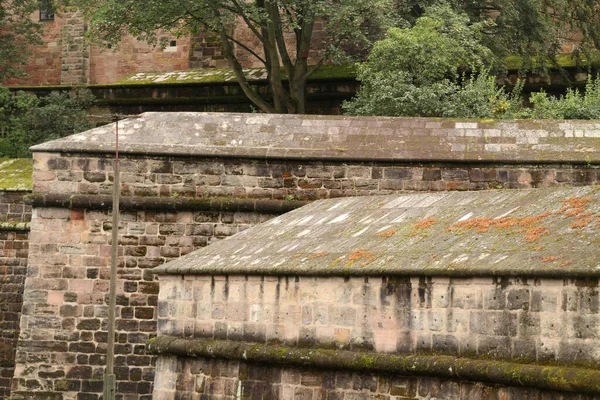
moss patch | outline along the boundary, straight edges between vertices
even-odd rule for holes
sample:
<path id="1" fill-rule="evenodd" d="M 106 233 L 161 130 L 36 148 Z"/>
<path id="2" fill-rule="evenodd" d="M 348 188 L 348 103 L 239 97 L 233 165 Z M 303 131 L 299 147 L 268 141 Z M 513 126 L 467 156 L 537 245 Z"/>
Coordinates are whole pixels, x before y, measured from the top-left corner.
<path id="1" fill-rule="evenodd" d="M 514 386 L 527 386 L 569 392 L 596 394 L 600 393 L 600 372 L 594 368 L 582 368 L 570 366 L 550 366 L 533 363 L 520 363 L 511 361 L 493 360 L 436 355 L 370 353 L 365 352 L 316 348 L 302 348 L 259 344 L 226 340 L 184 339 L 160 335 L 156 340 L 148 344 L 149 352 L 158 355 L 174 355 L 182 357 L 210 357 L 234 360 L 241 360 L 271 365 L 288 365 L 304 367 L 357 371 L 364 373 L 387 373 L 404 375 L 431 376 L 440 378 L 469 380 L 477 382 L 489 382 Z"/>
<path id="2" fill-rule="evenodd" d="M 19 191 L 28 191 L 32 190 L 32 182 L 33 164 L 31 159 L 0 159 L 0 190 Z"/>
<path id="3" fill-rule="evenodd" d="M 174 84 L 207 83 L 219 83 L 236 82 L 236 78 L 232 69 L 206 69 L 204 70 L 195 70 L 171 72 L 159 73 L 136 73 L 117 83 L 123 85 Z M 311 76 L 310 80 L 356 79 L 356 65 L 323 65 Z M 244 72 L 249 81 L 265 81 L 267 77 L 265 68 L 247 68 Z M 283 69 L 283 79 L 288 79 Z"/>

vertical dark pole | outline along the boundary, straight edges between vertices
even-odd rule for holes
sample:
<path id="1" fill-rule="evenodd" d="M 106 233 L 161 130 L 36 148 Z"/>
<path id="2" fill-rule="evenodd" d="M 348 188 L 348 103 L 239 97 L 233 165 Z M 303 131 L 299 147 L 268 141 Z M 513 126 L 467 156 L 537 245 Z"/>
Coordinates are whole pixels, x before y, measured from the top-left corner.
<path id="1" fill-rule="evenodd" d="M 117 267 L 118 259 L 118 239 L 119 217 L 120 183 L 118 146 L 118 117 L 115 115 L 115 154 L 114 167 L 113 190 L 112 227 L 111 260 L 109 295 L 108 326 L 108 337 L 106 361 L 106 369 L 104 381 L 104 400 L 114 400 L 116 391 L 114 369 L 114 343 L 115 329 L 116 295 Z"/>

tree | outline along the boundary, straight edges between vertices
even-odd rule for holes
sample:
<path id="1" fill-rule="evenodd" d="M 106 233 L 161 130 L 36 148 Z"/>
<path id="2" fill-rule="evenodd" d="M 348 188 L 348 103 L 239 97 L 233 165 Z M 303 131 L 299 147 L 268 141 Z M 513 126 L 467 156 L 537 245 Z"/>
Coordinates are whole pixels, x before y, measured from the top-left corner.
<path id="1" fill-rule="evenodd" d="M 409 0 L 401 2 L 403 6 L 401 11 L 413 22 L 424 13 L 428 7 L 443 4 L 449 5 L 457 11 L 466 12 L 472 23 L 487 22 L 482 37 L 482 44 L 488 47 L 500 59 L 507 56 L 517 55 L 522 57 L 522 71 L 543 70 L 549 66 L 558 66 L 556 55 L 562 52 L 563 43 L 573 40 L 576 45 L 575 56 L 589 57 L 593 51 L 600 49 L 600 0 Z"/>
<path id="2" fill-rule="evenodd" d="M 72 0 L 68 3 L 81 9 L 89 20 L 89 35 L 102 43 L 116 45 L 124 34 L 131 34 L 150 43 L 160 43 L 161 32 L 168 31 L 178 36 L 202 31 L 214 34 L 218 39 L 241 87 L 250 100 L 264 112 L 291 113 L 303 113 L 305 109 L 307 79 L 328 59 L 339 60 L 351 53 L 368 49 L 373 39 L 381 38 L 388 27 L 396 23 L 395 0 L 176 0 L 172 1 L 156 0 Z M 243 48 L 263 63 L 266 69 L 272 99 L 261 96 L 247 80 L 234 50 L 236 45 Z M 260 50 L 235 38 L 233 31 L 236 24 L 243 24 L 261 45 Z M 318 64 L 310 66 L 308 62 L 309 52 L 321 48 Z M 312 37 L 316 23 L 323 24 L 326 37 L 321 38 Z M 291 45 L 286 42 L 286 35 L 293 32 Z"/>
<path id="3" fill-rule="evenodd" d="M 487 76 L 486 65 L 490 65 L 493 59 L 490 49 L 480 43 L 486 23 L 471 24 L 466 14 L 457 12 L 447 5 L 429 7 L 423 15 L 417 19 L 411 28 L 392 28 L 385 39 L 376 43 L 367 62 L 359 66 L 358 78 L 361 82 L 361 88 L 353 100 L 344 104 L 344 109 L 348 114 L 365 115 L 419 116 L 440 117 L 493 117 L 502 107 L 511 106 L 513 98 L 504 95 L 496 86 L 493 78 Z M 466 71 L 482 72 L 466 79 Z"/>
<path id="4" fill-rule="evenodd" d="M 53 93 L 41 98 L 31 94 L 19 92 L 14 95 L 6 88 L 0 86 L 0 158 L 6 157 L 13 158 L 30 157 L 29 147 L 46 141 L 74 134 L 92 128 L 94 125 L 88 115 L 88 109 L 94 105 L 95 98 L 89 89 L 80 89 L 67 93 Z"/>
<path id="5" fill-rule="evenodd" d="M 37 0 L 0 0 L 0 82 L 23 73 L 21 68 L 28 60 L 29 54 L 29 46 L 40 43 L 41 25 L 30 18 L 31 14 L 38 9 L 39 5 Z"/>

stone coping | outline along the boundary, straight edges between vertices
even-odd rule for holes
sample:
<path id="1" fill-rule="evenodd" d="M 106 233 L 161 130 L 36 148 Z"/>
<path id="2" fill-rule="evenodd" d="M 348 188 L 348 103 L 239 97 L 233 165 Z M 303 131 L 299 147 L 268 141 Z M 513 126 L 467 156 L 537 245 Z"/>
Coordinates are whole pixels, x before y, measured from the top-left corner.
<path id="1" fill-rule="evenodd" d="M 148 112 L 138 118 L 120 121 L 120 152 L 126 154 L 166 156 L 213 157 L 265 159 L 378 161 L 383 162 L 418 161 L 439 162 L 573 163 L 593 165 L 600 163 L 600 121 L 510 120 L 459 120 L 423 118 L 360 117 L 259 114 L 178 112 L 169 113 Z M 115 123 L 35 146 L 30 149 L 37 152 L 115 153 Z"/>
<path id="2" fill-rule="evenodd" d="M 600 394 L 600 370 L 593 368 L 578 368 L 494 360 L 475 359 L 436 355 L 409 355 L 376 353 L 316 348 L 300 348 L 275 345 L 269 345 L 227 340 L 211 340 L 178 338 L 165 336 L 160 336 L 148 343 L 148 350 L 152 353 L 160 355 L 173 355 L 185 357 L 199 357 L 220 358 L 273 365 L 292 366 L 366 372 L 378 372 L 405 375 L 420 375 L 481 382 L 489 382 L 514 386 L 523 386 L 570 392 L 592 394 Z"/>
<path id="3" fill-rule="evenodd" d="M 290 201 L 278 200 L 256 199 L 216 198 L 201 199 L 180 197 L 154 197 L 122 196 L 119 205 L 122 210 L 192 211 L 248 212 L 254 212 L 272 214 L 283 214 L 308 204 L 310 202 L 294 200 Z M 25 203 L 36 207 L 54 207 L 74 209 L 112 209 L 112 195 L 89 195 L 81 194 L 77 195 L 32 193 L 24 197 Z"/>
<path id="4" fill-rule="evenodd" d="M 451 276 L 462 277 L 485 276 L 546 277 L 600 277 L 600 253 L 597 248 L 600 238 L 600 187 L 430 193 L 333 199 L 318 201 L 218 242 L 154 269 L 159 274 L 301 275 L 314 276 Z"/>
<path id="5" fill-rule="evenodd" d="M 32 183 L 33 163 L 32 159 L 0 159 L 0 191 L 32 191 Z"/>
<path id="6" fill-rule="evenodd" d="M 0 222 L 0 231 L 20 231 L 29 232 L 30 230 L 30 223 L 24 222 Z"/>

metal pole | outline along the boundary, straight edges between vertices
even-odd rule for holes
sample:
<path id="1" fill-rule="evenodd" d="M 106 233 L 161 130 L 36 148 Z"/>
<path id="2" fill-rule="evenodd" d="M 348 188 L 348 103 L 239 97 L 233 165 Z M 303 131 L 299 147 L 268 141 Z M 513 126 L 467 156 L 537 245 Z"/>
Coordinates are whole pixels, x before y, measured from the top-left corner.
<path id="1" fill-rule="evenodd" d="M 118 116 L 115 116 L 115 154 L 114 167 L 113 190 L 112 227 L 111 260 L 109 295 L 108 326 L 108 333 L 106 363 L 106 369 L 104 379 L 104 383 L 103 400 L 114 400 L 116 392 L 114 369 L 114 343 L 115 329 L 116 295 L 117 267 L 118 259 L 118 240 L 119 218 L 120 182 L 119 166 L 118 143 Z"/>

